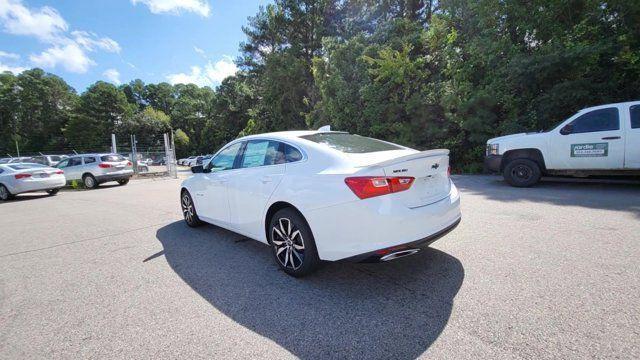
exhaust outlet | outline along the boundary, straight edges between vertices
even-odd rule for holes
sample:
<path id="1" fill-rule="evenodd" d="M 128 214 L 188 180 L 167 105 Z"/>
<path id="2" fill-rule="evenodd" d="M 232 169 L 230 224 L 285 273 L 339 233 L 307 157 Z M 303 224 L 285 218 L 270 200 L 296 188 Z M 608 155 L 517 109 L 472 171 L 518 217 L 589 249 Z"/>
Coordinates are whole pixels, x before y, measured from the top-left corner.
<path id="1" fill-rule="evenodd" d="M 405 250 L 399 251 L 391 253 L 380 258 L 381 259 L 379 260 L 384 262 L 389 261 L 408 256 L 413 255 L 420 251 L 420 249 L 407 249 Z"/>

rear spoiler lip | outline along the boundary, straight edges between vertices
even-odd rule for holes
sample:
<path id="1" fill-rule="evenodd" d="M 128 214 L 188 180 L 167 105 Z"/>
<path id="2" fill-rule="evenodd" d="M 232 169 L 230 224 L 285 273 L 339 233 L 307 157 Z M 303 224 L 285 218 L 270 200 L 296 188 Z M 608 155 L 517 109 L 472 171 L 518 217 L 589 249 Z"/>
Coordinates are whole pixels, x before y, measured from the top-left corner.
<path id="1" fill-rule="evenodd" d="M 448 156 L 450 152 L 448 149 L 434 149 L 432 150 L 428 150 L 417 153 L 407 155 L 387 160 L 381 162 L 368 165 L 360 166 L 363 168 L 377 168 L 390 166 L 396 164 L 407 161 L 437 156 Z"/>

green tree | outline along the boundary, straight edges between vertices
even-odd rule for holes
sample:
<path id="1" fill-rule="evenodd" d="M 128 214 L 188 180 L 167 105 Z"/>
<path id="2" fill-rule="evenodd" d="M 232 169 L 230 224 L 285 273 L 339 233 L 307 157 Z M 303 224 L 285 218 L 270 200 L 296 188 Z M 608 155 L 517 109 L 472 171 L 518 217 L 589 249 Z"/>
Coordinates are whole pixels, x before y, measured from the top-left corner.
<path id="1" fill-rule="evenodd" d="M 81 95 L 74 113 L 64 130 L 64 134 L 73 148 L 84 151 L 96 151 L 108 148 L 110 144 L 111 134 L 116 133 L 119 127 L 133 115 L 134 108 L 128 103 L 124 92 L 113 85 L 102 81 L 99 81 L 92 85 Z"/>

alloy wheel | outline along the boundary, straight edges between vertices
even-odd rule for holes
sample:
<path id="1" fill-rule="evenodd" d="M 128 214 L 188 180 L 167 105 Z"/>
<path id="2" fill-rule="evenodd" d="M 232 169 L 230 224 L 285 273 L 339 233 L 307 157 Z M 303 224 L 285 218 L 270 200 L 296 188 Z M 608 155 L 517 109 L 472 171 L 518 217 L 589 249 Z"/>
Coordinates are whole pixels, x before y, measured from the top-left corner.
<path id="1" fill-rule="evenodd" d="M 272 242 L 275 247 L 276 259 L 286 268 L 296 270 L 302 266 L 304 262 L 304 251 L 305 249 L 303 236 L 290 219 L 286 218 L 280 218 L 277 223 L 272 228 Z"/>
<path id="2" fill-rule="evenodd" d="M 7 200 L 9 196 L 7 189 L 3 186 L 0 186 L 0 200 Z"/>
<path id="3" fill-rule="evenodd" d="M 192 201 L 190 197 L 187 193 L 185 193 L 182 198 L 182 203 L 181 201 L 182 209 L 183 213 L 186 221 L 190 224 L 194 222 L 195 211 L 194 208 Z"/>
<path id="4" fill-rule="evenodd" d="M 87 176 L 84 181 L 85 185 L 85 187 L 89 188 L 93 188 L 94 186 L 94 181 L 92 177 L 91 176 Z"/>

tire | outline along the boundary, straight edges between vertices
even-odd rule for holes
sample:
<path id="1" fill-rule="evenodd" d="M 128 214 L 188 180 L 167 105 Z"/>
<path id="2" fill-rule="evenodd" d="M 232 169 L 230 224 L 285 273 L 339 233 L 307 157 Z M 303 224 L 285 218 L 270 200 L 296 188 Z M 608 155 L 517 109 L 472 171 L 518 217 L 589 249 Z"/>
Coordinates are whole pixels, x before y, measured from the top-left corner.
<path id="1" fill-rule="evenodd" d="M 117 180 L 119 181 L 117 181 L 120 186 L 124 186 L 124 185 L 128 184 L 130 179 L 126 178 L 128 179 Z"/>
<path id="2" fill-rule="evenodd" d="M 0 201 L 6 201 L 10 200 L 14 198 L 14 195 L 9 192 L 9 191 L 4 185 L 0 184 Z"/>
<path id="3" fill-rule="evenodd" d="M 193 227 L 197 227 L 202 225 L 203 223 L 198 217 L 194 203 L 188 191 L 182 191 L 181 200 L 181 206 L 184 218 L 188 226 Z"/>
<path id="4" fill-rule="evenodd" d="M 58 193 L 60 189 L 58 188 L 54 189 L 50 189 L 45 191 L 50 195 L 48 196 L 54 196 Z"/>
<path id="5" fill-rule="evenodd" d="M 82 177 L 82 178 L 84 186 L 89 189 L 94 189 L 98 187 L 98 183 L 94 176 L 90 174 L 87 174 Z"/>
<path id="6" fill-rule="evenodd" d="M 509 162 L 505 167 L 503 173 L 503 177 L 511 186 L 518 187 L 530 187 L 537 183 L 541 177 L 541 170 L 538 164 L 530 159 L 522 158 L 518 159 L 515 159 Z"/>
<path id="7" fill-rule="evenodd" d="M 298 212 L 291 208 L 284 208 L 275 213 L 270 220 L 268 229 L 269 233 L 269 239 L 276 262 L 283 271 L 294 277 L 301 277 L 310 274 L 319 268 L 321 263 L 312 233 L 306 221 Z"/>

